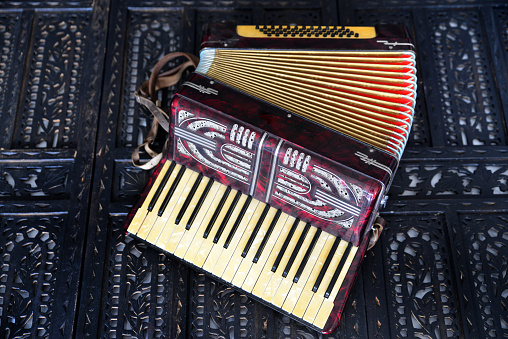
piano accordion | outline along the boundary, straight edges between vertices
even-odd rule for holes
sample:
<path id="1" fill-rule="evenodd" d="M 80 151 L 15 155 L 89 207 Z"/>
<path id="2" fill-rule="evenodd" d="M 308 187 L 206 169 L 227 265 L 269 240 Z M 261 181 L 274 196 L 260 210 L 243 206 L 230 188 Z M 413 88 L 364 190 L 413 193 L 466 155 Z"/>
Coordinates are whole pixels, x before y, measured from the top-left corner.
<path id="1" fill-rule="evenodd" d="M 127 232 L 281 312 L 323 333 L 329 333 L 336 329 L 371 236 L 374 222 L 383 203 L 408 137 L 412 121 L 416 94 L 416 74 L 414 48 L 404 28 L 392 25 L 379 25 L 375 27 L 287 26 L 237 26 L 232 23 L 214 23 L 205 26 L 199 66 L 173 97 L 170 109 L 170 126 L 166 154 L 151 176 L 145 189 L 126 220 Z"/>

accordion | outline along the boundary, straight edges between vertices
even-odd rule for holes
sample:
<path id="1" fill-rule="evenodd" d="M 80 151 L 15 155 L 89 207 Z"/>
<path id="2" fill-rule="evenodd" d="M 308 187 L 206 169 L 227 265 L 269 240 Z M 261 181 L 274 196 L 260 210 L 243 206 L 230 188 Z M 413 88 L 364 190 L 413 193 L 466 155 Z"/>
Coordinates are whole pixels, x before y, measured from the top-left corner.
<path id="1" fill-rule="evenodd" d="M 416 93 L 416 73 L 414 48 L 405 29 L 394 25 L 378 25 L 373 27 L 311 26 L 280 25 L 274 26 L 237 26 L 233 23 L 215 22 L 205 26 L 199 64 L 195 71 L 174 96 L 171 103 L 169 135 L 165 154 L 126 220 L 127 232 L 302 323 L 323 333 L 329 333 L 337 328 L 348 296 L 372 236 L 375 222 L 405 147 L 412 122 Z"/>

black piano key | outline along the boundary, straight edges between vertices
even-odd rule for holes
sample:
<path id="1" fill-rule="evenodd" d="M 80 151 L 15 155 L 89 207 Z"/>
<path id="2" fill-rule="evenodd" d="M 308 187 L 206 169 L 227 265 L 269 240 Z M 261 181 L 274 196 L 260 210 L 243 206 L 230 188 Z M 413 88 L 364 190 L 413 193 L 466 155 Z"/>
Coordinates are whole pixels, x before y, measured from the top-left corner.
<path id="1" fill-rule="evenodd" d="M 231 186 L 228 186 L 223 195 L 208 224 L 203 235 L 203 238 L 207 238 L 211 230 L 227 199 L 229 195 L 231 190 Z"/>
<path id="2" fill-rule="evenodd" d="M 163 189 L 166 185 L 173 170 L 177 163 L 173 161 L 167 171 L 164 177 L 151 200 L 149 205 L 148 207 L 148 211 L 152 211 Z"/>
<path id="3" fill-rule="evenodd" d="M 306 252 L 303 259 L 302 260 L 293 280 L 294 283 L 297 283 L 306 265 L 315 245 L 321 234 L 322 230 L 318 229 L 314 235 L 314 236 L 309 247 Z"/>
<path id="4" fill-rule="evenodd" d="M 213 242 L 213 243 L 217 243 L 219 240 L 223 232 L 225 227 L 229 220 L 233 211 L 235 208 L 242 194 L 241 191 L 237 191 L 237 192 L 231 205 L 215 235 Z"/>
<path id="5" fill-rule="evenodd" d="M 171 199 L 173 194 L 177 187 L 179 183 L 181 178 L 186 170 L 185 166 L 181 166 L 181 167 L 177 175 L 177 176 L 171 186 L 158 212 L 158 216 L 162 216 L 163 213 L 166 207 Z"/>
<path id="6" fill-rule="evenodd" d="M 270 208 L 270 205 L 266 204 L 265 208 L 264 208 L 260 217 L 258 220 L 254 229 L 250 236 L 248 241 L 241 255 L 244 259 L 245 258 L 261 226 Z"/>
<path id="7" fill-rule="evenodd" d="M 334 274 L 324 295 L 325 299 L 329 297 L 340 274 L 342 270 L 342 269 L 352 247 L 352 243 L 349 243 L 343 255 L 340 260 L 338 267 Z"/>
<path id="8" fill-rule="evenodd" d="M 334 255 L 341 240 L 340 238 L 336 238 L 329 253 L 325 262 L 316 281 L 312 290 L 313 292 L 317 292 L 317 291 L 322 280 L 327 270 Z"/>
<path id="9" fill-rule="evenodd" d="M 201 207 L 214 181 L 211 177 L 203 192 L 203 193 L 197 203 L 188 221 L 186 226 L 186 230 L 189 230 Z"/>
<path id="10" fill-rule="evenodd" d="M 305 226 L 303 231 L 294 249 L 282 274 L 283 277 L 287 277 L 288 274 L 296 257 L 299 252 L 308 232 L 311 226 L 308 222 Z"/>
<path id="11" fill-rule="evenodd" d="M 180 221 L 183 217 L 198 187 L 201 182 L 203 177 L 203 173 L 200 173 L 196 179 L 190 191 L 175 220 L 175 224 L 178 225 Z"/>
<path id="12" fill-rule="evenodd" d="M 252 196 L 248 196 L 248 197 L 243 206 L 238 217 L 233 226 L 225 242 L 223 247 L 227 249 L 239 225 L 247 210 L 250 203 L 252 199 Z"/>
<path id="13" fill-rule="evenodd" d="M 259 247 L 253 259 L 253 263 L 257 263 L 268 240 L 282 212 L 280 208 L 276 213 Z"/>
<path id="14" fill-rule="evenodd" d="M 286 238 L 284 243 L 272 267 L 271 271 L 274 272 L 276 271 L 279 264 L 284 254 L 284 253 L 288 246 L 290 241 L 296 230 L 297 226 L 300 221 L 298 217 L 294 222 L 287 237 Z"/>

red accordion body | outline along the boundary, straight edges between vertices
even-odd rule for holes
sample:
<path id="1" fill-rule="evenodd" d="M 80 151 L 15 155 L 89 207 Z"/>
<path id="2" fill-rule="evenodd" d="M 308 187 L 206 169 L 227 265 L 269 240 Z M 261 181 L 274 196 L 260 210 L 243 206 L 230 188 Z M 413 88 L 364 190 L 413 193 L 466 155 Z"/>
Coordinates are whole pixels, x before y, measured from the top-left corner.
<path id="1" fill-rule="evenodd" d="M 414 58 L 410 65 L 404 61 L 386 61 L 403 73 L 392 76 L 384 66 L 379 69 L 366 62 L 357 73 L 345 55 L 336 67 L 345 71 L 344 81 L 338 74 L 330 87 L 339 92 L 336 106 L 328 102 L 334 98 L 317 95 L 309 115 L 288 109 L 296 102 L 288 90 L 288 101 L 277 90 L 264 96 L 254 83 L 241 84 L 228 76 L 227 64 L 219 59 L 205 64 L 209 51 L 216 57 L 224 48 L 236 58 L 236 50 L 274 50 L 269 58 L 278 58 L 277 51 L 322 50 L 366 51 L 370 62 L 384 57 L 382 52 L 398 49 L 409 56 L 413 49 L 404 29 L 397 26 L 376 26 L 374 38 L 363 38 L 351 28 L 317 28 L 299 30 L 296 26 L 252 27 L 246 31 L 270 37 L 242 37 L 234 24 L 210 24 L 204 31 L 202 62 L 196 71 L 174 96 L 171 105 L 171 120 L 167 154 L 152 176 L 140 199 L 127 219 L 128 232 L 179 258 L 285 314 L 324 333 L 329 333 L 338 326 L 343 309 L 369 242 L 370 231 L 394 174 L 409 131 L 415 94 L 409 82 L 414 82 Z M 351 134 L 357 117 L 358 113 L 359 134 L 373 122 L 373 145 Z M 337 118 L 327 119 L 327 104 L 337 108 Z M 262 62 L 267 54 L 257 54 L 243 64 Z M 364 92 L 365 101 L 342 104 L 342 98 L 361 98 Z M 308 82 L 309 86 L 327 76 L 315 73 Z M 312 118 L 313 110 L 326 117 L 322 122 Z M 364 88 L 356 83 L 365 78 L 369 85 Z M 376 88 L 386 89 L 386 94 L 373 94 Z M 390 103 L 382 103 L 380 98 L 391 96 Z M 267 74 L 282 66 L 274 64 L 274 69 L 264 69 Z M 280 78 L 293 82 L 292 74 Z M 371 57 L 372 50 L 379 52 L 380 56 Z M 344 125 L 339 116 L 344 111 Z M 386 149 L 378 146 L 386 141 Z M 384 111 L 389 118 L 381 118 Z M 325 59 L 336 57 L 318 56 Z"/>

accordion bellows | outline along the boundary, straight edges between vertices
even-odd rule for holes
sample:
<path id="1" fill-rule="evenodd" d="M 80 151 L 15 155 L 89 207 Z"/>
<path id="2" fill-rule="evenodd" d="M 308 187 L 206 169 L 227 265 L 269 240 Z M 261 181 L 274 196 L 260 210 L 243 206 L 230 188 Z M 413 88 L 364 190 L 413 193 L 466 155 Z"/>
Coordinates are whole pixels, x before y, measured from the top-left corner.
<path id="1" fill-rule="evenodd" d="M 399 159 L 406 145 L 412 122 L 416 95 L 416 73 L 414 52 L 386 50 L 371 51 L 303 50 L 249 49 L 206 48 L 201 51 L 199 65 L 196 71 L 237 89 L 313 121 L 393 154 Z"/>

